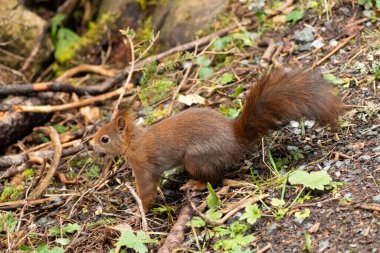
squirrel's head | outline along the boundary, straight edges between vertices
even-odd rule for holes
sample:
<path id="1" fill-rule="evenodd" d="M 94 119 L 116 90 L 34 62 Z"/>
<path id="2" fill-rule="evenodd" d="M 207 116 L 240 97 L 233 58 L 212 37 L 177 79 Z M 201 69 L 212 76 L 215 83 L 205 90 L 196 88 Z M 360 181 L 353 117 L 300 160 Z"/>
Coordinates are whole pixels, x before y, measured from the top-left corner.
<path id="1" fill-rule="evenodd" d="M 98 130 L 95 134 L 90 142 L 95 152 L 115 156 L 120 155 L 124 155 L 128 146 L 128 141 L 134 133 L 132 132 L 135 130 L 135 126 L 133 122 L 133 114 L 126 109 L 125 109 L 118 112 L 113 119 Z"/>

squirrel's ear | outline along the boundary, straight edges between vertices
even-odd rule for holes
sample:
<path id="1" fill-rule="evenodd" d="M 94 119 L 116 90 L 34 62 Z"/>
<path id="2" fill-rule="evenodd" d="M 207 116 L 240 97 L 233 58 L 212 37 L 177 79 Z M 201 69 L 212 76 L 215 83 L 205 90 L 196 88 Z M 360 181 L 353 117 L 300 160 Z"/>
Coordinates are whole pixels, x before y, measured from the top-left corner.
<path id="1" fill-rule="evenodd" d="M 120 130 L 124 130 L 126 126 L 126 122 L 124 118 L 120 116 L 120 117 L 117 118 L 117 123 L 119 131 Z"/>

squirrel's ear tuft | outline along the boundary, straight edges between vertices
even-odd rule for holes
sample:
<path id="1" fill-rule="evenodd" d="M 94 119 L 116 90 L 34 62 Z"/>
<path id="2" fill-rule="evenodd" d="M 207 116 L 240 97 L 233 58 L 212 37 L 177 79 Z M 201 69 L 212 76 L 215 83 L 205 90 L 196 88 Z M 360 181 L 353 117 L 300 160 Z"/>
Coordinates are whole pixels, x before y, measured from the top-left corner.
<path id="1" fill-rule="evenodd" d="M 126 121 L 125 120 L 122 116 L 119 116 L 117 119 L 117 124 L 118 128 L 120 131 L 125 129 L 126 125 Z"/>

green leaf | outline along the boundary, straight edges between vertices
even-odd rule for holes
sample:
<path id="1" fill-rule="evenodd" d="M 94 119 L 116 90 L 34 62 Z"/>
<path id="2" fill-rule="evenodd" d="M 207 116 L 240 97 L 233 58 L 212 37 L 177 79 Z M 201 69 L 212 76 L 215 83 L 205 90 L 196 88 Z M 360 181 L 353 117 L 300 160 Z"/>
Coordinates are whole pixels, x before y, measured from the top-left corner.
<path id="1" fill-rule="evenodd" d="M 67 225 L 63 227 L 63 232 L 66 234 L 72 234 L 80 230 L 81 228 L 81 226 L 79 224 L 75 223 L 71 224 L 67 224 Z"/>
<path id="2" fill-rule="evenodd" d="M 245 247 L 247 246 L 255 240 L 255 238 L 253 235 L 249 235 L 245 236 L 241 234 L 239 234 L 234 237 L 229 239 L 223 240 L 219 240 L 214 244 L 213 248 L 216 250 L 217 250 L 221 249 L 226 250 L 222 252 L 227 252 L 230 250 L 236 249 L 236 247 Z"/>
<path id="3" fill-rule="evenodd" d="M 95 179 L 100 177 L 100 174 L 101 170 L 99 166 L 95 164 L 93 164 L 89 169 L 86 174 L 89 179 Z"/>
<path id="4" fill-rule="evenodd" d="M 225 105 L 220 105 L 219 110 L 221 113 L 231 119 L 233 119 L 237 118 L 240 113 L 241 109 L 230 107 L 229 108 L 224 106 Z"/>
<path id="5" fill-rule="evenodd" d="M 198 216 L 194 216 L 188 224 L 189 226 L 190 224 L 196 228 L 201 228 L 206 226 L 206 224 L 204 220 L 200 217 Z"/>
<path id="6" fill-rule="evenodd" d="M 209 208 L 212 209 L 213 209 L 219 206 L 220 202 L 220 201 L 215 192 L 210 183 L 207 183 L 207 188 L 209 192 L 209 193 L 207 197 L 207 203 Z"/>
<path id="7" fill-rule="evenodd" d="M 272 206 L 279 207 L 285 205 L 285 201 L 281 199 L 276 198 L 272 198 L 271 203 Z"/>
<path id="8" fill-rule="evenodd" d="M 221 38 L 219 38 L 215 40 L 213 44 L 213 47 L 215 51 L 223 51 L 225 49 L 226 45 L 225 41 Z"/>
<path id="9" fill-rule="evenodd" d="M 2 233 L 4 231 L 12 232 L 15 230 L 17 223 L 17 221 L 15 213 L 11 212 L 6 212 L 4 213 L 0 213 L 0 233 Z"/>
<path id="10" fill-rule="evenodd" d="M 286 18 L 286 22 L 291 22 L 293 24 L 297 23 L 299 21 L 303 18 L 304 13 L 304 9 L 302 8 L 298 8 L 294 10 L 287 14 Z"/>
<path id="11" fill-rule="evenodd" d="M 71 30 L 67 28 L 62 28 L 58 30 L 57 38 L 57 42 L 54 56 L 59 62 L 63 63 L 69 60 L 75 55 L 75 51 L 73 47 L 75 45 L 76 45 L 80 38 L 76 33 Z"/>
<path id="12" fill-rule="evenodd" d="M 211 209 L 206 212 L 206 216 L 209 220 L 217 222 L 219 222 L 222 215 L 222 214 L 218 212 L 213 209 Z"/>
<path id="13" fill-rule="evenodd" d="M 249 227 L 245 224 L 240 223 L 239 221 L 237 221 L 233 222 L 230 226 L 231 233 L 231 237 L 235 237 L 237 234 L 241 234 L 247 231 Z"/>
<path id="14" fill-rule="evenodd" d="M 199 73 L 200 80 L 201 79 L 205 79 L 213 74 L 214 72 L 213 68 L 209 67 L 201 67 Z"/>
<path id="15" fill-rule="evenodd" d="M 139 253 L 144 253 L 148 252 L 148 248 L 147 248 L 146 244 L 149 243 L 153 242 L 153 240 L 149 239 L 146 234 L 142 231 L 138 231 L 136 234 L 130 230 L 122 230 L 121 235 L 116 244 L 118 246 L 124 246 L 135 251 Z"/>
<path id="16" fill-rule="evenodd" d="M 70 243 L 70 239 L 66 238 L 57 238 L 55 241 L 55 242 L 64 246 L 68 245 Z"/>
<path id="17" fill-rule="evenodd" d="M 243 85 L 241 84 L 239 84 L 235 89 L 233 93 L 232 92 L 231 96 L 236 98 L 236 97 L 240 95 L 243 89 Z"/>
<path id="18" fill-rule="evenodd" d="M 315 251 L 314 250 L 312 244 L 312 238 L 310 234 L 308 234 L 305 230 L 304 234 L 305 242 L 305 250 L 311 253 Z"/>
<path id="19" fill-rule="evenodd" d="M 345 81 L 336 77 L 336 76 L 330 73 L 331 74 L 326 74 L 323 76 L 325 80 L 328 80 L 326 81 L 330 82 L 335 85 L 340 85 L 345 84 Z"/>
<path id="20" fill-rule="evenodd" d="M 66 15 L 62 14 L 58 14 L 54 16 L 51 21 L 51 36 L 53 40 L 55 40 L 57 39 L 57 35 L 58 27 L 62 27 L 63 22 L 66 18 Z"/>
<path id="21" fill-rule="evenodd" d="M 257 204 L 252 205 L 252 203 L 245 208 L 245 212 L 239 219 L 239 220 L 243 220 L 246 219 L 249 224 L 254 224 L 261 216 L 261 214 L 260 209 L 259 209 Z"/>
<path id="22" fill-rule="evenodd" d="M 57 124 L 52 127 L 60 134 L 68 131 L 70 129 L 66 126 Z"/>
<path id="23" fill-rule="evenodd" d="M 289 175 L 289 180 L 290 184 L 294 185 L 299 184 L 304 186 L 313 190 L 316 189 L 320 190 L 324 190 L 324 187 L 328 185 L 332 182 L 332 179 L 326 171 L 318 171 L 309 173 L 305 171 L 299 170 L 297 170 Z"/>
<path id="24" fill-rule="evenodd" d="M 34 252 L 37 253 L 63 253 L 64 251 L 64 249 L 60 247 L 55 247 L 51 249 L 50 250 L 47 244 L 40 244 L 40 246 L 39 244 Z"/>
<path id="25" fill-rule="evenodd" d="M 225 73 L 221 76 L 220 81 L 222 85 L 225 85 L 234 81 L 234 79 L 235 79 L 233 74 L 229 73 Z"/>
<path id="26" fill-rule="evenodd" d="M 298 219 L 304 219 L 309 217 L 311 213 L 310 209 L 308 208 L 307 208 L 301 212 L 300 211 L 295 213 L 295 217 Z"/>
<path id="27" fill-rule="evenodd" d="M 212 61 L 203 54 L 199 56 L 198 56 L 196 60 L 196 64 L 199 66 L 207 67 L 210 66 L 211 62 Z"/>

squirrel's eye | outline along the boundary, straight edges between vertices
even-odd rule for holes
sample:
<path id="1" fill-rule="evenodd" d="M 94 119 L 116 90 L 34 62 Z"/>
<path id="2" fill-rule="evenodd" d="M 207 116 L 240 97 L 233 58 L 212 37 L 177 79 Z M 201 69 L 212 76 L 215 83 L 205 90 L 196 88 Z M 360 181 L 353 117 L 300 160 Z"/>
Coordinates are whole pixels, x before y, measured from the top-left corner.
<path id="1" fill-rule="evenodd" d="M 101 142 L 105 144 L 109 142 L 109 137 L 105 135 L 101 137 Z"/>

